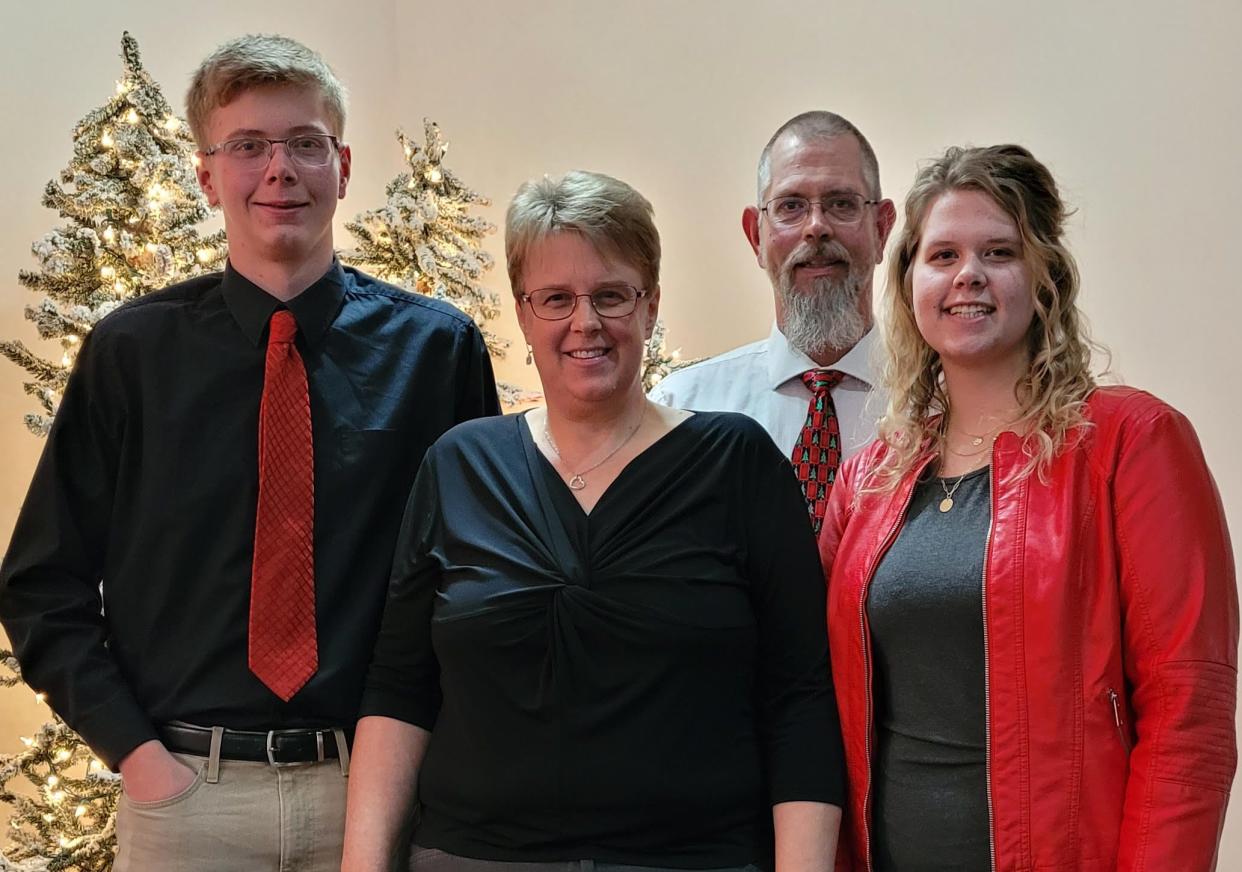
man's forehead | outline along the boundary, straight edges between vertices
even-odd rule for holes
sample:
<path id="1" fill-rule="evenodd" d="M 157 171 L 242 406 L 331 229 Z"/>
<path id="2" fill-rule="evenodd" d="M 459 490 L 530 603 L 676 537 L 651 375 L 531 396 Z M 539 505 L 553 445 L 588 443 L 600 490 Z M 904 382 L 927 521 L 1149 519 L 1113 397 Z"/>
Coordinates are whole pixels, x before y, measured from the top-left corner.
<path id="1" fill-rule="evenodd" d="M 836 185 L 849 189 L 861 189 L 865 183 L 861 148 L 854 135 L 843 134 L 825 138 L 806 138 L 793 135 L 784 137 L 773 145 L 770 162 L 770 186 L 774 190 L 779 186 L 803 182 Z"/>
<path id="2" fill-rule="evenodd" d="M 208 116 L 207 127 L 217 134 L 228 135 L 270 133 L 282 134 L 325 130 L 332 132 L 333 126 L 326 99 L 321 90 L 315 85 L 280 84 L 248 86 L 230 94 L 227 102 L 212 109 Z"/>

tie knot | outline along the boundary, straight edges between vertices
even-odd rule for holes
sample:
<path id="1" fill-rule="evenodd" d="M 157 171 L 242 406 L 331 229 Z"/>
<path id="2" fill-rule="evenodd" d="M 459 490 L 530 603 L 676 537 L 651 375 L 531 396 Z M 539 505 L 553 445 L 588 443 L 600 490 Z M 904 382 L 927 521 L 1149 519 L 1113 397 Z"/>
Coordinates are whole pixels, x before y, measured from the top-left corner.
<path id="1" fill-rule="evenodd" d="M 808 389 L 813 393 L 820 393 L 829 391 L 838 385 L 844 377 L 844 373 L 829 369 L 814 369 L 803 372 L 801 378 Z"/>
<path id="2" fill-rule="evenodd" d="M 296 320 L 290 311 L 282 309 L 273 312 L 270 323 L 269 344 L 288 344 L 293 342 L 298 330 Z"/>

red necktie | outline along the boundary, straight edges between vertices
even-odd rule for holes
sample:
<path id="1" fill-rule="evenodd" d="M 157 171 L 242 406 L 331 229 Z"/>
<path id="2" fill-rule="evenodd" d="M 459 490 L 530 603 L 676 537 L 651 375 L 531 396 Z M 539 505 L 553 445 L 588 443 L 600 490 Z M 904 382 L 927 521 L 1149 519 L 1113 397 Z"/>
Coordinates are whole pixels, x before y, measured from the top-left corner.
<path id="1" fill-rule="evenodd" d="M 249 622 L 249 666 L 252 672 L 281 699 L 287 701 L 315 674 L 318 664 L 315 613 L 313 535 L 314 495 L 312 431 L 306 371 L 294 343 L 298 325 L 289 310 L 277 310 L 271 317 L 259 427 L 259 493 L 257 506 Z"/>
<path id="2" fill-rule="evenodd" d="M 792 454 L 793 465 L 807 502 L 813 528 L 817 536 L 821 528 L 827 502 L 841 459 L 839 424 L 830 391 L 839 384 L 845 374 L 833 370 L 815 369 L 804 372 L 801 378 L 812 394 L 805 423 Z"/>

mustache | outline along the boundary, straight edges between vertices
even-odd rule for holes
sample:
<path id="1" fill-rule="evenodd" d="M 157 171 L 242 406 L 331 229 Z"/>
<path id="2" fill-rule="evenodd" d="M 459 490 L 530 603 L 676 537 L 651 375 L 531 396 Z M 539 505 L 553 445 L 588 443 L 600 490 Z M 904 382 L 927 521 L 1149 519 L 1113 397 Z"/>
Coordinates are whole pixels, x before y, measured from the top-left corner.
<path id="1" fill-rule="evenodd" d="M 783 265 L 783 270 L 790 271 L 798 265 L 814 259 L 837 260 L 844 262 L 852 272 L 854 265 L 849 252 L 842 243 L 835 240 L 818 240 L 803 242 L 790 252 Z"/>

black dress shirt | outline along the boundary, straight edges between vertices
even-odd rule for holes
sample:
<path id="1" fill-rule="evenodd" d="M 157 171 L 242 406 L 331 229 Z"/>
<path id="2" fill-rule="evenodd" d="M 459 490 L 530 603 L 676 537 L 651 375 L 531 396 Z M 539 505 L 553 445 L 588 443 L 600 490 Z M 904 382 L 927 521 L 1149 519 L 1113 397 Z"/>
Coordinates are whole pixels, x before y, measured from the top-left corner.
<path id="1" fill-rule="evenodd" d="M 249 595 L 258 485 L 257 434 L 269 317 L 282 304 L 232 269 L 179 284 L 129 303 L 100 321 L 85 340 L 0 570 L 0 614 L 29 685 L 46 692 L 50 704 L 110 766 L 155 734 L 154 724 L 174 720 L 252 730 L 309 726 L 353 726 L 379 622 L 401 512 L 423 453 L 439 435 L 461 420 L 499 412 L 490 362 L 476 325 L 451 306 L 408 293 L 335 263 L 325 276 L 286 304 L 298 323 L 297 345 L 307 372 L 313 425 L 315 506 L 314 546 L 319 672 L 286 704 L 251 674 L 247 664 Z"/>
<path id="2" fill-rule="evenodd" d="M 788 463 L 758 423 L 735 413 L 693 415 L 629 463 L 587 515 L 537 448 L 521 415 L 472 421 L 453 429 L 428 452 L 407 508 L 381 631 L 360 713 L 401 719 L 434 730 L 420 774 L 417 844 L 469 857 L 511 861 L 580 860 L 671 868 L 770 866 L 771 804 L 796 800 L 844 803 L 841 739 L 827 659 L 824 579 L 802 496 Z"/>

